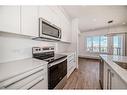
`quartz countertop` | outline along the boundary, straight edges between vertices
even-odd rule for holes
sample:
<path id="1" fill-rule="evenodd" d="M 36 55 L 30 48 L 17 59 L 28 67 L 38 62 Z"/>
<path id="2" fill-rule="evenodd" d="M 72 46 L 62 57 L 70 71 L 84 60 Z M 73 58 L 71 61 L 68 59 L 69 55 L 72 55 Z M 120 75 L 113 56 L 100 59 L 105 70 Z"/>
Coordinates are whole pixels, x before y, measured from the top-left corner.
<path id="1" fill-rule="evenodd" d="M 115 63 L 115 61 L 118 62 L 127 63 L 127 56 L 124 56 L 112 55 L 101 54 L 100 57 L 113 69 L 120 77 L 127 85 L 127 70 L 125 69 L 124 69 Z"/>
<path id="2" fill-rule="evenodd" d="M 20 60 L 4 63 L 0 63 L 0 82 L 5 80 L 11 77 L 18 75 L 18 74 L 26 72 L 38 67 L 43 66 L 41 65 L 46 65 L 48 62 L 41 60 L 40 60 L 33 58 L 28 58 Z"/>

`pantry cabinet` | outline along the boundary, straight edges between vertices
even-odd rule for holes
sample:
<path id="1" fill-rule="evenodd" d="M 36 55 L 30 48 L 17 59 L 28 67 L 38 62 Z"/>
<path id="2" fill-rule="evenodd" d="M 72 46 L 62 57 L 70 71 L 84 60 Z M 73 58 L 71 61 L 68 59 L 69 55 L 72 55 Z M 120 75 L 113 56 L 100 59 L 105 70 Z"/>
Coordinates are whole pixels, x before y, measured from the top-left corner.
<path id="1" fill-rule="evenodd" d="M 38 27 L 39 23 L 38 12 L 38 7 L 36 6 L 21 6 L 21 34 L 30 36 L 37 37 L 39 33 L 39 25 Z"/>
<path id="2" fill-rule="evenodd" d="M 20 34 L 20 6 L 0 6 L 0 31 L 5 32 L 13 33 Z"/>

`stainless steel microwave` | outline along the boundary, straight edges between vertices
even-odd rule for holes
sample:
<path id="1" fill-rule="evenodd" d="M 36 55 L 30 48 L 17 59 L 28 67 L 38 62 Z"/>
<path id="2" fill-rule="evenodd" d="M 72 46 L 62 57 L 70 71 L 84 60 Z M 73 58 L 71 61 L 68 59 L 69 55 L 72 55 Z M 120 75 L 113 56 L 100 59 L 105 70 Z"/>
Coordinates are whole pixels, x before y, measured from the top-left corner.
<path id="1" fill-rule="evenodd" d="M 61 38 L 61 29 L 55 25 L 51 23 L 46 20 L 42 19 L 44 18 L 39 18 L 39 37 L 50 39 L 56 40 L 60 40 Z"/>

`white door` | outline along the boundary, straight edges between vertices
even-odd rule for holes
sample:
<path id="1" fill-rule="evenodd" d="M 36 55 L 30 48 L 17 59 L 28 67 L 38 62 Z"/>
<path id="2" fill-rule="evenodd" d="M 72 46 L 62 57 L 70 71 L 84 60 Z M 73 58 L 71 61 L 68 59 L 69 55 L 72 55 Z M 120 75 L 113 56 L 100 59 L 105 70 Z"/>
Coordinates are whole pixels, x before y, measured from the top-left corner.
<path id="1" fill-rule="evenodd" d="M 0 6 L 0 31 L 6 32 L 15 33 L 19 34 L 20 32 L 20 6 Z"/>
<path id="2" fill-rule="evenodd" d="M 24 36 L 25 35 L 37 37 L 39 33 L 39 22 L 38 11 L 38 7 L 36 6 L 22 6 L 21 9 L 21 32 Z"/>

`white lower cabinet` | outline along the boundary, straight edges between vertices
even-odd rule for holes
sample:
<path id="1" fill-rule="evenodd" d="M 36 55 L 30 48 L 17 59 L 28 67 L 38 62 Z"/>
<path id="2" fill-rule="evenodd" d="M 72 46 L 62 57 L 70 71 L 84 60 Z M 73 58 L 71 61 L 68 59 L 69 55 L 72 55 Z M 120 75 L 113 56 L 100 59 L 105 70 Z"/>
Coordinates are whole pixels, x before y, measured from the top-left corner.
<path id="1" fill-rule="evenodd" d="M 103 75 L 104 79 L 104 82 L 103 80 L 104 85 L 103 88 L 106 89 L 127 89 L 127 86 L 125 82 L 112 70 L 112 68 L 107 65 L 108 64 L 104 62 L 104 77 Z"/>
<path id="2" fill-rule="evenodd" d="M 47 65 L 42 65 L 44 66 L 41 66 L 29 71 L 22 74 L 20 74 L 16 76 L 4 81 L 1 83 L 0 84 L 0 88 L 5 89 L 26 89 L 24 90 L 28 89 L 26 90 L 33 89 L 48 89 L 48 78 Z"/>
<path id="3" fill-rule="evenodd" d="M 76 67 L 75 54 L 76 53 L 72 53 L 68 55 L 67 58 L 67 77 L 69 77 Z"/>
<path id="4" fill-rule="evenodd" d="M 31 90 L 34 89 L 39 90 L 44 89 L 48 89 L 47 82 L 47 80 L 46 79 L 42 79 L 42 80 L 32 87 Z"/>

